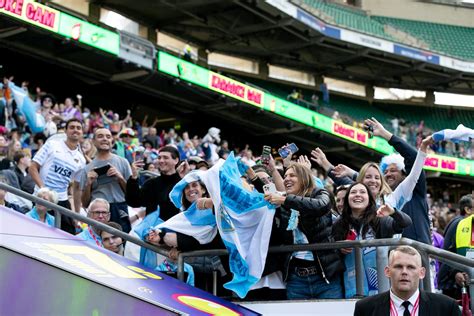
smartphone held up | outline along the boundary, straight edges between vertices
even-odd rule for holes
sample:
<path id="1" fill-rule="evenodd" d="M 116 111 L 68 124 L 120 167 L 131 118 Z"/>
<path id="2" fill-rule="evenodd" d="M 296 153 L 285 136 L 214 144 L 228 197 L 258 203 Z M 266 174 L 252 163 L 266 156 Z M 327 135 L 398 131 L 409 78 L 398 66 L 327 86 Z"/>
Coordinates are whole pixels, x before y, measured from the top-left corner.
<path id="1" fill-rule="evenodd" d="M 270 163 L 271 155 L 271 147 L 264 144 L 261 156 L 261 163 L 264 165 L 268 165 Z"/>
<path id="2" fill-rule="evenodd" d="M 295 143 L 291 143 L 282 147 L 278 150 L 279 155 L 284 159 L 290 155 L 292 155 L 296 153 L 299 149 L 296 145 Z"/>

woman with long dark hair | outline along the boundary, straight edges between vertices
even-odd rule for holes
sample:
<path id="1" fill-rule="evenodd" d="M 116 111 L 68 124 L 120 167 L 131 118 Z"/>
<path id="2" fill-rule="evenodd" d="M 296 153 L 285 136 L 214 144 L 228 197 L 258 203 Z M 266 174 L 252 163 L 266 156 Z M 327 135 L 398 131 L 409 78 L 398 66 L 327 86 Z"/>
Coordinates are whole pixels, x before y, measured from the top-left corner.
<path id="1" fill-rule="evenodd" d="M 344 205 L 342 213 L 338 220 L 333 224 L 333 235 L 335 240 L 366 240 L 384 238 L 391 238 L 394 234 L 401 233 L 404 228 L 412 224 L 410 217 L 404 213 L 397 210 L 388 205 L 382 205 L 378 209 L 374 197 L 370 192 L 370 188 L 365 184 L 360 182 L 354 182 L 348 189 L 344 201 Z M 364 295 L 373 295 L 378 293 L 377 276 L 375 261 L 375 248 L 368 247 L 363 249 L 363 259 L 366 276 L 364 284 Z M 351 248 L 340 250 L 345 256 L 344 260 L 346 265 L 346 270 L 344 274 L 345 297 L 348 298 L 355 296 L 355 277 L 354 270 L 355 268 L 354 255 Z"/>

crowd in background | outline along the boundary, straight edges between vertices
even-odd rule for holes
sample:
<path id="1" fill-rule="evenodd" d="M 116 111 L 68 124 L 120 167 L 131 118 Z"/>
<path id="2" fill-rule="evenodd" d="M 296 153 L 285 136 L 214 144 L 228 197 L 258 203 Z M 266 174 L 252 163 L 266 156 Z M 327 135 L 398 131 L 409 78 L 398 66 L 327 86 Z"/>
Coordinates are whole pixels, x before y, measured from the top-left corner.
<path id="1" fill-rule="evenodd" d="M 364 129 L 364 122 L 354 118 L 347 113 L 341 113 L 332 107 L 329 101 L 329 96 L 326 89 L 326 97 L 324 94 L 321 100 L 317 94 L 312 94 L 309 100 L 305 98 L 301 89 L 294 89 L 287 97 L 288 100 L 302 106 L 318 112 L 349 125 L 360 129 Z M 418 147 L 423 139 L 427 136 L 435 132 L 435 131 L 425 125 L 424 121 L 416 122 L 408 121 L 401 117 L 392 117 L 388 116 L 383 122 L 389 131 L 407 141 L 410 145 Z M 443 141 L 430 146 L 430 152 L 442 155 L 468 159 L 474 159 L 474 143 L 462 141 L 458 143 Z"/>
<path id="2" fill-rule="evenodd" d="M 318 147 L 309 156 L 289 154 L 285 159 L 274 157 L 265 162 L 259 148 L 229 148 L 229 143 L 222 139 L 218 128 L 210 127 L 206 135 L 194 135 L 189 131 L 179 132 L 172 128 L 163 131 L 157 119 L 150 123 L 147 116 L 140 122 L 134 119 L 129 110 L 124 116 L 107 109 L 90 109 L 84 106 L 80 95 L 60 100 L 38 89 L 31 95 L 46 123 L 43 133 L 30 133 L 23 114 L 17 111 L 9 90 L 5 84 L 2 102 L 3 114 L 0 118 L 0 167 L 1 181 L 102 222 L 153 243 L 171 248 L 170 258 L 155 259 L 151 264 L 159 270 L 176 273 L 176 252 L 203 248 L 203 244 L 219 247 L 222 243 L 217 236 L 188 236 L 169 222 L 182 210 L 195 205 L 200 210 L 212 210 L 212 200 L 202 183 L 183 187 L 180 207 L 169 197 L 184 176 L 192 170 L 209 170 L 220 158 L 226 159 L 233 150 L 247 170 L 245 181 L 249 188 L 265 194 L 265 199 L 277 208 L 270 245 L 311 243 L 353 239 L 388 238 L 399 234 L 428 244 L 440 240 L 434 234 L 442 236 L 452 219 L 463 215 L 465 205 L 449 200 L 449 193 L 438 200 L 430 199 L 422 166 L 427 153 L 436 152 L 471 157 L 473 146 L 455 145 L 450 142 L 435 143 L 422 123 L 416 128 L 394 122 L 390 130 L 374 119 L 363 122 L 373 127 L 374 135 L 385 138 L 403 157 L 385 161 L 366 164 L 358 173 L 343 165 L 332 165 Z M 355 282 L 350 273 L 354 269 L 352 249 L 317 251 L 300 251 L 267 261 L 264 274 L 269 284 L 284 284 L 288 298 L 349 298 L 355 295 Z M 62 216 L 62 229 L 98 246 L 122 254 L 128 249 L 114 236 Z M 46 208 L 0 190 L 0 203 L 52 226 L 55 219 Z M 191 262 L 186 266 L 188 284 L 206 287 L 204 275 L 212 267 L 225 275 L 225 258 L 210 258 Z M 374 263 L 373 253 L 365 256 L 367 279 L 365 295 L 377 293 L 377 285 L 370 282 Z M 455 274 L 450 290 L 461 287 L 467 280 Z M 318 285 L 318 292 L 308 293 L 308 283 Z M 267 193 L 263 187 L 274 182 L 276 190 Z M 27 92 L 29 88 L 26 81 L 21 87 Z M 55 174 L 47 173 L 54 163 Z M 153 214 L 159 214 L 159 218 L 150 219 Z"/>

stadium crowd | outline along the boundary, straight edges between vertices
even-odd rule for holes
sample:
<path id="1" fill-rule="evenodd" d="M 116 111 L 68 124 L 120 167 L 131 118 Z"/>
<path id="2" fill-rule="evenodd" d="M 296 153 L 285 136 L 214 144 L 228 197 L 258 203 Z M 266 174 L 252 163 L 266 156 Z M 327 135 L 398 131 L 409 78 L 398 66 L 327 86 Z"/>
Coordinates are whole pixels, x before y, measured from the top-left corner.
<path id="1" fill-rule="evenodd" d="M 421 126 L 416 136 L 403 137 L 403 132 L 392 133 L 373 117 L 363 123 L 371 128 L 374 135 L 384 138 L 399 153 L 384 157 L 380 163 L 368 162 L 358 172 L 342 164 L 333 165 L 321 149 L 315 148 L 309 157 L 293 153 L 290 146 L 281 146 L 290 151 L 285 158 L 275 157 L 271 153 L 255 154 L 248 146 L 238 152 L 221 139 L 220 130 L 212 126 L 203 137 L 184 132 L 179 133 L 173 129 L 160 132 L 157 119 L 150 125 L 146 117 L 141 123 L 134 119 L 129 110 L 124 118 L 110 109 L 94 111 L 83 106 L 81 95 L 58 103 L 53 96 L 38 89 L 32 97 L 46 123 L 43 133 L 32 133 L 14 101 L 6 78 L 3 90 L 3 114 L 0 118 L 0 175 L 3 182 L 150 242 L 170 249 L 169 258 L 153 255 L 143 258 L 138 246 L 124 243 L 121 238 L 62 216 L 61 229 L 94 245 L 131 258 L 163 272 L 173 274 L 176 270 L 177 252 L 225 247 L 216 224 L 212 189 L 200 180 L 182 182 L 191 175 L 206 171 L 223 159 L 236 155 L 242 176 L 242 189 L 259 193 L 276 213 L 271 220 L 270 245 L 319 243 L 343 240 L 365 240 L 402 236 L 468 256 L 472 253 L 471 235 L 467 240 L 456 231 L 458 227 L 472 227 L 472 194 L 463 196 L 460 201 L 450 201 L 449 197 L 434 201 L 427 192 L 426 178 L 422 168 L 426 154 L 441 145 Z M 355 257 L 353 249 L 302 251 L 279 255 L 269 254 L 261 278 L 251 289 L 271 288 L 271 294 L 262 290 L 263 297 L 278 297 L 283 291 L 289 299 L 324 298 L 350 298 L 355 296 Z M 186 261 L 187 283 L 207 289 L 208 274 L 218 270 L 223 282 L 229 279 L 228 258 L 211 256 Z M 54 227 L 54 214 L 45 207 L 0 190 L 0 204 Z M 469 280 L 465 273 L 436 263 L 438 273 L 437 288 L 453 297 L 459 297 L 461 289 Z M 367 248 L 363 256 L 365 274 L 364 295 L 372 295 L 378 292 L 376 279 L 375 248 Z M 186 218 L 197 230 L 190 234 L 183 225 Z M 28 84 L 24 83 L 21 88 L 28 93 Z"/>
<path id="2" fill-rule="evenodd" d="M 301 89 L 294 89 L 287 97 L 288 100 L 299 105 L 313 110 L 349 125 L 364 130 L 365 122 L 357 119 L 346 113 L 341 113 L 333 108 L 329 101 L 329 93 L 326 88 L 321 87 L 323 97 L 321 100 L 317 94 L 312 94 L 310 99 L 305 99 L 304 95 Z M 401 117 L 393 117 L 387 113 L 386 117 L 381 121 L 391 133 L 401 138 L 413 146 L 418 147 L 423 139 L 435 131 L 425 125 L 424 120 L 417 122 L 407 120 Z M 430 145 L 429 152 L 449 156 L 468 159 L 473 159 L 474 155 L 474 144 L 469 141 L 452 142 L 444 141 Z"/>

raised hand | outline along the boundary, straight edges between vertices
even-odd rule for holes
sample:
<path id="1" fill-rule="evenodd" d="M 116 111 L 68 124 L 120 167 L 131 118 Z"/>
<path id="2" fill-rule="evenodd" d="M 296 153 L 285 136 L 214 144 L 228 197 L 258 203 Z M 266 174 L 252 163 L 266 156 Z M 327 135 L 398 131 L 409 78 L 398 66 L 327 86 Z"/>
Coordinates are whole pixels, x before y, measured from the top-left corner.
<path id="1" fill-rule="evenodd" d="M 390 206 L 386 204 L 383 205 L 378 208 L 377 213 L 377 217 L 384 217 L 389 216 L 393 214 L 394 214 L 395 210 Z"/>
<path id="2" fill-rule="evenodd" d="M 329 171 L 330 168 L 333 167 L 331 163 L 327 160 L 326 156 L 322 150 L 319 147 L 312 150 L 311 155 L 311 160 L 315 161 L 318 165 L 322 167 L 326 172 Z"/>
<path id="3" fill-rule="evenodd" d="M 139 170 L 140 170 L 144 167 L 144 163 L 143 160 L 139 160 L 135 161 L 131 164 L 132 176 L 133 179 L 137 179 L 139 174 Z"/>
<path id="4" fill-rule="evenodd" d="M 184 162 L 180 164 L 176 170 L 180 177 L 182 178 L 188 173 L 192 170 L 191 169 L 188 162 L 186 161 L 184 161 Z"/>
<path id="5" fill-rule="evenodd" d="M 302 155 L 300 156 L 299 156 L 297 161 L 298 163 L 307 167 L 309 168 L 307 169 L 311 169 L 311 163 L 307 156 L 306 155 Z"/>
<path id="6" fill-rule="evenodd" d="M 375 136 L 379 136 L 387 140 L 388 142 L 392 136 L 392 134 L 384 128 L 382 124 L 379 122 L 373 117 L 369 119 L 366 119 L 364 122 L 366 126 L 371 126 L 373 130 L 373 135 Z"/>
<path id="7" fill-rule="evenodd" d="M 287 157 L 283 158 L 283 165 L 286 169 L 289 166 L 292 160 L 293 154 L 291 153 L 289 153 Z M 289 145 L 288 143 L 284 146 L 288 146 Z"/>
<path id="8" fill-rule="evenodd" d="M 357 172 L 343 164 L 338 164 L 338 165 L 334 167 L 333 172 L 334 175 L 339 178 L 344 177 L 351 177 Z"/>
<path id="9" fill-rule="evenodd" d="M 434 140 L 432 136 L 432 135 L 429 136 L 423 139 L 420 145 L 420 150 L 425 153 L 427 153 L 427 150 L 428 146 L 434 144 L 435 141 Z"/>

